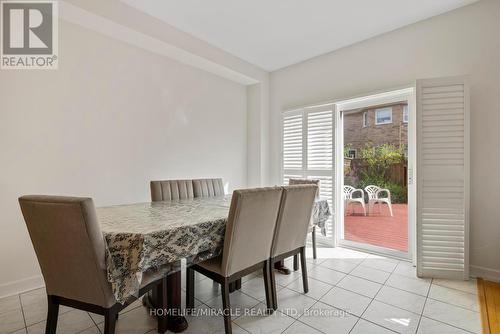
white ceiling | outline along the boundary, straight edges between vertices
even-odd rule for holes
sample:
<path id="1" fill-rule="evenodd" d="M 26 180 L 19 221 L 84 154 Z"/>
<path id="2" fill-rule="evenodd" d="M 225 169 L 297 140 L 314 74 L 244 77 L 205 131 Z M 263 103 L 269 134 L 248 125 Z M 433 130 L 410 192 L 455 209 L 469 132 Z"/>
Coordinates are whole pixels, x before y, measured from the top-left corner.
<path id="1" fill-rule="evenodd" d="M 121 0 L 129 5 L 160 19 L 182 31 L 186 32 L 266 70 L 271 71 L 329 52 L 375 36 L 478 1 L 479 0 Z"/>

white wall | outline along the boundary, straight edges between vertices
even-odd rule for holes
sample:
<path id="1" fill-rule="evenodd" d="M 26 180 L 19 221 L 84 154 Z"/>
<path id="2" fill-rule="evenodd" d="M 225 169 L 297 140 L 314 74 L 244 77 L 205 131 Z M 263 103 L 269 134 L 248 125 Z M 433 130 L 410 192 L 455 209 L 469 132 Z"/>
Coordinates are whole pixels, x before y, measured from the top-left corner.
<path id="1" fill-rule="evenodd" d="M 272 182 L 279 182 L 279 116 L 281 111 L 294 106 L 334 99 L 347 98 L 384 89 L 390 89 L 411 84 L 418 78 L 424 78 L 467 74 L 471 75 L 471 115 L 471 262 L 474 272 L 500 279 L 500 258 L 498 254 L 500 239 L 500 208 L 498 196 L 500 187 L 500 152 L 498 148 L 500 141 L 500 102 L 499 98 L 500 80 L 500 0 L 483 0 L 478 3 L 395 31 L 272 73 L 270 77 L 271 102 L 270 109 L 270 127 L 271 145 L 270 158 Z"/>
<path id="2" fill-rule="evenodd" d="M 247 186 L 247 109 L 246 87 L 104 36 L 76 25 L 60 21 L 60 63 L 57 71 L 0 71 L 0 267 L 0 295 L 32 287 L 39 282 L 39 269 L 17 201 L 19 195 L 35 193 L 92 196 L 97 206 L 149 200 L 149 179 L 223 176 L 231 188 Z"/>

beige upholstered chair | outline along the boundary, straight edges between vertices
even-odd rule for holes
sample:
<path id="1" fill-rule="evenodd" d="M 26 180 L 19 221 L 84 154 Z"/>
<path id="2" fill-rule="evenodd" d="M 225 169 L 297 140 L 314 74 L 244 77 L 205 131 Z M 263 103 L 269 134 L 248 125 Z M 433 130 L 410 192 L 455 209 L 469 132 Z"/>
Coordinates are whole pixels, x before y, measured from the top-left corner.
<path id="1" fill-rule="evenodd" d="M 151 199 L 153 202 L 158 201 L 164 201 L 189 198 L 194 198 L 193 181 L 191 180 L 164 180 L 160 181 L 150 181 Z"/>
<path id="2" fill-rule="evenodd" d="M 107 280 L 105 262 L 105 241 L 98 222 L 93 202 L 91 198 L 64 197 L 33 195 L 19 198 L 21 208 L 41 269 L 45 282 L 48 299 L 48 313 L 46 327 L 46 334 L 56 334 L 59 305 L 64 305 L 103 315 L 105 319 L 104 334 L 114 334 L 116 320 L 118 313 L 136 298 L 129 300 L 123 305 L 116 301 L 112 292 L 110 284 Z M 166 307 L 166 281 L 164 276 L 156 273 L 148 273 L 144 276 L 139 295 L 156 288 L 162 307 Z M 166 317 L 159 317 L 158 330 L 162 333 L 166 331 Z"/>
<path id="3" fill-rule="evenodd" d="M 283 186 L 283 193 L 272 247 L 270 263 L 271 267 L 277 262 L 291 256 L 300 255 L 304 293 L 308 293 L 308 283 L 305 252 L 305 245 L 315 197 L 318 189 L 316 185 L 304 185 Z M 271 273 L 271 277 L 273 297 L 273 308 L 277 310 L 277 301 L 274 269 Z"/>
<path id="4" fill-rule="evenodd" d="M 223 182 L 221 178 L 216 178 L 212 179 L 194 179 L 193 182 L 194 193 L 194 197 L 204 197 L 223 196 L 225 195 Z"/>
<path id="5" fill-rule="evenodd" d="M 263 188 L 239 190 L 234 191 L 225 232 L 225 237 L 222 255 L 193 266 L 187 269 L 189 280 L 186 286 L 186 304 L 189 309 L 194 307 L 194 278 L 193 271 L 195 270 L 221 284 L 225 330 L 226 334 L 231 334 L 231 325 L 229 291 L 229 284 L 259 269 L 263 270 L 268 310 L 273 309 L 270 281 L 270 269 L 269 262 L 276 223 L 281 201 L 282 189 L 278 187 L 272 188 Z"/>
<path id="6" fill-rule="evenodd" d="M 289 185 L 309 184 L 313 184 L 317 186 L 318 188 L 316 195 L 316 198 L 319 198 L 320 191 L 319 186 L 320 188 L 320 180 L 314 179 L 295 179 L 291 178 L 290 180 L 289 178 Z M 313 259 L 317 259 L 316 233 L 316 225 L 312 224 L 311 224 L 309 228 L 309 232 L 311 233 L 312 244 L 313 254 Z M 298 258 L 294 256 L 294 270 L 298 270 Z"/>

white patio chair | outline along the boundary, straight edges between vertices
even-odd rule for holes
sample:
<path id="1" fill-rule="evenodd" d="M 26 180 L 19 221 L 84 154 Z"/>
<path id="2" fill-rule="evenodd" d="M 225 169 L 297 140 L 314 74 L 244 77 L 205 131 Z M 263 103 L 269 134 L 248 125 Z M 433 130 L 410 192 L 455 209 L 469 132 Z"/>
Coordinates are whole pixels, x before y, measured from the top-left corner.
<path id="1" fill-rule="evenodd" d="M 350 204 L 352 204 L 357 203 L 362 205 L 365 217 L 367 214 L 364 199 L 364 194 L 363 189 L 357 189 L 351 186 L 345 184 L 344 189 L 344 204 L 345 210 L 346 212 L 349 205 Z M 354 197 L 355 192 L 356 193 L 360 193 L 360 197 Z"/>
<path id="2" fill-rule="evenodd" d="M 391 201 L 391 195 L 389 189 L 384 189 L 374 185 L 370 185 L 364 188 L 368 195 L 368 213 L 373 212 L 373 208 L 375 204 L 379 203 L 379 210 L 381 210 L 381 206 L 384 202 L 388 205 L 391 217 L 393 216 L 393 213 Z M 381 196 L 381 193 L 386 193 L 386 197 Z"/>

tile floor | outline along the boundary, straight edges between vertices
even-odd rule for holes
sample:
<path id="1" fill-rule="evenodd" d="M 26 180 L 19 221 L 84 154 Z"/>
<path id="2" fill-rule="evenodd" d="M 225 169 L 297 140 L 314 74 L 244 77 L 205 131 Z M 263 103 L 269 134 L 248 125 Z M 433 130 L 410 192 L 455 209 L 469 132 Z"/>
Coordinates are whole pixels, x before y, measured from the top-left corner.
<path id="1" fill-rule="evenodd" d="M 265 299 L 262 280 L 259 274 L 250 275 L 244 279 L 241 290 L 230 295 L 235 315 L 233 319 L 233 333 L 272 333 L 299 334 L 344 333 L 357 334 L 414 333 L 424 334 L 469 333 L 481 333 L 481 325 L 476 292 L 475 279 L 468 282 L 416 278 L 414 269 L 409 263 L 339 248 L 320 249 L 318 260 L 308 259 L 309 282 L 310 290 L 307 295 L 303 295 L 300 271 L 288 276 L 277 275 L 279 311 L 269 317 L 263 313 Z M 45 290 L 39 289 L 18 295 L 0 299 L 0 334 L 33 334 L 44 333 L 46 311 Z M 222 318 L 208 313 L 221 307 L 219 289 L 209 280 L 199 275 L 196 282 L 196 306 L 199 316 L 188 316 L 189 328 L 185 333 L 224 333 Z M 64 307 L 60 311 L 57 334 L 100 334 L 103 328 L 103 317 L 85 312 Z M 135 334 L 156 333 L 156 322 L 138 301 L 122 312 L 117 324 L 117 334 Z"/>

